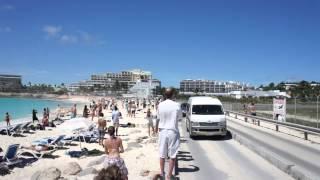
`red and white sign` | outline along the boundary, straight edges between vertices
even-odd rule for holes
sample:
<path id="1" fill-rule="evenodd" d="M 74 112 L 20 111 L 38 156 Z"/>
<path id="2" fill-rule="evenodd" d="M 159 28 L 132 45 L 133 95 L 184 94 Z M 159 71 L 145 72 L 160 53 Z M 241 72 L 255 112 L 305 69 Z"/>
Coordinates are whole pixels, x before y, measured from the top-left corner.
<path id="1" fill-rule="evenodd" d="M 273 115 L 274 119 L 280 121 L 285 122 L 286 116 L 286 98 L 274 98 L 273 101 Z"/>

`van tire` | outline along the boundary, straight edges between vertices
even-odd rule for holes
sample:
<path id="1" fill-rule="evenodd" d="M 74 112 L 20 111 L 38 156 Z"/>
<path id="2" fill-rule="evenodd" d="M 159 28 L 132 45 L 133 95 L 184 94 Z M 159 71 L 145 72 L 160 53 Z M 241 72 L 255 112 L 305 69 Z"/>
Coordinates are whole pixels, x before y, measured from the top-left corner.
<path id="1" fill-rule="evenodd" d="M 189 131 L 189 136 L 192 140 L 194 137 L 194 136 L 190 130 Z"/>

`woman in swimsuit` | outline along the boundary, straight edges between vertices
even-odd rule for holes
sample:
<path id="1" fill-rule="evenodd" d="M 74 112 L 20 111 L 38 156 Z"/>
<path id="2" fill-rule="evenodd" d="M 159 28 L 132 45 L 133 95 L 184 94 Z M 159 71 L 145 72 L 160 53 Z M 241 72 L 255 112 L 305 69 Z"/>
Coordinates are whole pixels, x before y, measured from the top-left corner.
<path id="1" fill-rule="evenodd" d="M 119 168 L 121 172 L 121 176 L 123 180 L 127 180 L 128 178 L 128 171 L 124 161 L 120 156 L 121 155 L 119 154 L 124 152 L 124 150 L 121 138 L 115 136 L 115 128 L 112 126 L 111 125 L 108 129 L 108 133 L 110 136 L 110 138 L 106 140 L 105 141 L 105 152 L 107 155 L 104 162 L 104 167 L 106 168 L 110 166 L 115 165 Z"/>
<path id="2" fill-rule="evenodd" d="M 8 126 L 12 125 L 10 123 L 10 117 L 8 112 L 6 112 L 5 120 L 7 124 L 7 126 Z"/>

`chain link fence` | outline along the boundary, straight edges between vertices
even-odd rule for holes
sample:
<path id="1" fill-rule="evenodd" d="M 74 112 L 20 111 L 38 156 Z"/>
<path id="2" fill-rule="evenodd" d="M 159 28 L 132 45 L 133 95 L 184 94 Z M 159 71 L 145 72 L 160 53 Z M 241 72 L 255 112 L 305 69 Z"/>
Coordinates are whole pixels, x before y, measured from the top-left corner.
<path id="1" fill-rule="evenodd" d="M 319 115 L 320 112 L 319 97 L 315 98 L 309 98 L 308 100 L 299 98 L 295 98 L 287 99 L 286 111 L 287 113 L 286 118 L 286 122 L 289 122 L 308 126 L 320 128 Z M 272 99 L 268 101 L 261 101 L 254 99 L 257 115 L 258 116 L 264 117 L 272 119 L 273 117 L 273 104 Z M 249 103 L 245 103 L 242 101 L 234 99 L 235 100 L 222 101 L 224 106 L 225 110 L 240 112 L 245 113 L 245 107 L 247 107 Z"/>

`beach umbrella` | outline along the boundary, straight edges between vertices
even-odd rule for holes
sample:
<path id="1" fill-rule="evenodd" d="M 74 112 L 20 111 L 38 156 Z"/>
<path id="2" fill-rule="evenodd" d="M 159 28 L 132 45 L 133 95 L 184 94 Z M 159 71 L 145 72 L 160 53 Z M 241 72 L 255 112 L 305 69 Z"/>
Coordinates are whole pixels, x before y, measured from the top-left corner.
<path id="1" fill-rule="evenodd" d="M 68 131 L 70 132 L 75 131 L 81 129 L 82 129 L 86 130 L 93 125 L 94 125 L 93 122 L 86 118 L 80 117 L 78 118 L 74 118 L 67 121 L 60 126 L 58 127 L 62 130 Z"/>
<path id="2" fill-rule="evenodd" d="M 81 144 L 80 133 L 84 131 L 88 131 L 90 127 L 92 127 L 94 125 L 92 121 L 91 121 L 87 118 L 80 117 L 78 118 L 74 118 L 70 120 L 67 121 L 59 126 L 60 129 L 68 132 L 72 132 L 78 134 L 80 144 L 80 148 L 81 148 Z"/>

